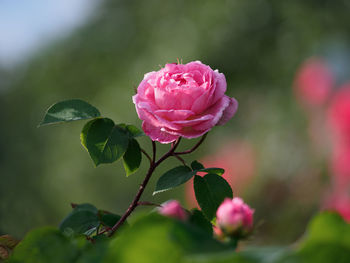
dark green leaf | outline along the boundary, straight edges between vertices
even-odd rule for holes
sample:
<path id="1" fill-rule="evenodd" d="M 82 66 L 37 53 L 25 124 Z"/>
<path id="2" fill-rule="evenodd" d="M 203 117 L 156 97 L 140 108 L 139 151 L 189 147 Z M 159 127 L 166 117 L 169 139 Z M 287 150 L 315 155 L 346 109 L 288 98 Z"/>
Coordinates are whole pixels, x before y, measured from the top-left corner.
<path id="1" fill-rule="evenodd" d="M 101 222 L 103 225 L 111 228 L 120 220 L 121 216 L 115 214 L 109 213 L 104 213 L 101 217 Z"/>
<path id="2" fill-rule="evenodd" d="M 88 203 L 85 203 L 81 204 L 76 204 L 72 205 L 74 206 L 74 211 L 89 211 L 95 214 L 99 213 L 98 212 L 98 210 L 95 206 Z"/>
<path id="3" fill-rule="evenodd" d="M 209 220 L 212 220 L 215 216 L 216 211 L 219 206 L 225 198 L 232 198 L 233 196 L 232 190 L 230 186 L 224 178 L 215 174 L 208 174 L 202 177 L 196 175 L 194 179 L 194 185 L 195 195 L 198 203 L 202 210 Z"/>
<path id="4" fill-rule="evenodd" d="M 144 132 L 142 131 L 133 125 L 126 125 L 126 128 L 129 133 L 135 138 L 136 137 L 144 136 L 146 134 L 142 133 Z"/>
<path id="5" fill-rule="evenodd" d="M 205 169 L 200 169 L 196 171 L 199 172 L 205 172 L 213 174 L 220 175 L 224 174 L 225 170 L 221 168 L 203 168 Z"/>
<path id="6" fill-rule="evenodd" d="M 193 170 L 198 170 L 206 168 L 202 165 L 202 164 L 195 160 L 195 162 L 194 160 L 191 164 L 191 166 Z"/>
<path id="7" fill-rule="evenodd" d="M 127 150 L 124 155 L 123 158 L 123 163 L 127 176 L 137 171 L 141 163 L 142 158 L 141 149 L 138 143 L 135 139 L 130 139 L 129 142 Z"/>
<path id="8" fill-rule="evenodd" d="M 128 137 L 123 128 L 119 127 L 118 125 L 114 125 L 113 121 L 107 118 L 100 118 L 87 123 L 84 127 L 82 131 L 81 138 L 81 142 L 88 151 L 90 155 L 96 166 L 103 163 L 111 163 L 119 159 L 124 154 L 127 149 L 128 143 Z"/>
<path id="9" fill-rule="evenodd" d="M 191 168 L 192 166 L 193 171 L 200 172 L 205 172 L 220 175 L 224 174 L 225 170 L 221 168 L 205 168 L 202 164 L 195 160 L 191 164 Z"/>
<path id="10" fill-rule="evenodd" d="M 92 232 L 98 227 L 100 223 L 97 214 L 87 210 L 79 210 L 75 211 L 73 210 L 61 223 L 59 227 L 62 232 L 69 234 L 73 233 L 74 234 L 85 234 L 88 230 L 89 234 L 92 230 Z"/>
<path id="11" fill-rule="evenodd" d="M 74 121 L 99 117 L 101 113 L 95 107 L 84 101 L 79 99 L 70 99 L 72 100 L 67 100 L 56 103 L 49 108 L 46 113 L 43 120 L 39 125 L 40 126 L 57 123 Z"/>
<path id="12" fill-rule="evenodd" d="M 206 232 L 210 235 L 214 234 L 213 233 L 213 230 L 212 225 L 207 219 L 201 211 L 197 209 L 193 209 L 191 212 L 191 215 L 189 221 L 192 224 L 200 228 Z"/>
<path id="13" fill-rule="evenodd" d="M 196 173 L 197 172 L 190 170 L 192 169 L 187 166 L 178 166 L 168 171 L 161 176 L 157 182 L 155 192 L 154 190 L 153 195 L 171 189 L 184 183 L 192 178 Z"/>

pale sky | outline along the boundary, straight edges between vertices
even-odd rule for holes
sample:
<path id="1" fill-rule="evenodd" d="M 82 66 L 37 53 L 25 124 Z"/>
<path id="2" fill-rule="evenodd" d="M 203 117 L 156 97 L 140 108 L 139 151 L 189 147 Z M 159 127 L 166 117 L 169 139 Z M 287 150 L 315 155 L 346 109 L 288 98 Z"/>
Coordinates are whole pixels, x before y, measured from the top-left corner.
<path id="1" fill-rule="evenodd" d="M 28 58 L 30 54 L 39 49 L 44 45 L 70 32 L 75 28 L 82 24 L 93 12 L 97 4 L 97 0 L 0 0 L 0 65 L 5 66 L 12 66 Z"/>

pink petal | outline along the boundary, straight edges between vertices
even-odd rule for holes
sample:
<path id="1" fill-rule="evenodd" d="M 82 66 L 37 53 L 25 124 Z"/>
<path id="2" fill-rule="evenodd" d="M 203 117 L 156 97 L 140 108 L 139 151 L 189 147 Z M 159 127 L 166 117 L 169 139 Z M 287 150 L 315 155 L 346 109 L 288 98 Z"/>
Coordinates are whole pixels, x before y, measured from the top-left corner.
<path id="1" fill-rule="evenodd" d="M 227 97 L 230 99 L 230 103 L 226 109 L 225 109 L 221 118 L 216 125 L 223 125 L 227 122 L 233 117 L 236 112 L 238 108 L 238 103 L 236 99 L 235 98 L 231 98 Z"/>
<path id="2" fill-rule="evenodd" d="M 229 106 L 230 102 L 230 98 L 226 96 L 224 96 L 216 103 L 210 108 L 205 112 L 205 115 L 211 115 L 212 117 L 211 119 L 193 127 L 193 129 L 198 130 L 204 130 L 208 131 L 219 122 L 220 119 L 223 115 L 224 110 Z"/>
<path id="3" fill-rule="evenodd" d="M 146 135 L 147 134 L 153 141 L 157 141 L 164 144 L 170 143 L 176 140 L 179 136 L 173 135 L 163 131 L 161 128 L 153 126 L 150 124 L 144 121 L 142 124 L 142 128 Z"/>

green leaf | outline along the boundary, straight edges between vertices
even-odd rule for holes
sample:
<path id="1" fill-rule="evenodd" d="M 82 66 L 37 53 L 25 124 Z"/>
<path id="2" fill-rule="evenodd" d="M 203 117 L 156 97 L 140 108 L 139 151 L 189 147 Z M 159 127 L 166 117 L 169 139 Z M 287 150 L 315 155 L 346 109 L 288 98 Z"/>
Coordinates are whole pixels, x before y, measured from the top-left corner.
<path id="1" fill-rule="evenodd" d="M 326 212 L 320 214 L 312 219 L 311 223 L 309 225 L 304 242 L 300 243 L 300 247 L 297 256 L 303 260 L 300 262 L 317 263 L 340 262 L 350 262 L 350 224 L 346 223 L 339 215 L 335 213 Z"/>
<path id="2" fill-rule="evenodd" d="M 86 102 L 82 100 L 78 99 L 70 99 L 72 100 L 67 100 L 56 103 L 54 105 L 50 106 L 45 115 L 43 121 L 38 125 L 40 126 L 57 123 L 74 121 L 93 118 L 99 117 L 101 115 L 98 109 Z"/>
<path id="3" fill-rule="evenodd" d="M 203 168 L 205 169 L 200 169 L 196 171 L 199 172 L 205 172 L 213 174 L 220 175 L 224 174 L 225 170 L 221 168 Z"/>
<path id="4" fill-rule="evenodd" d="M 120 220 L 121 216 L 115 214 L 109 213 L 104 213 L 101 217 L 101 222 L 103 225 L 108 227 L 111 228 Z"/>
<path id="5" fill-rule="evenodd" d="M 136 172 L 140 166 L 142 158 L 141 149 L 138 143 L 135 139 L 130 139 L 129 142 L 127 150 L 124 155 L 123 158 L 123 164 L 128 177 L 131 174 Z"/>
<path id="6" fill-rule="evenodd" d="M 198 227 L 206 232 L 210 235 L 214 234 L 213 233 L 213 231 L 212 224 L 209 222 L 201 211 L 197 209 L 193 209 L 191 212 L 191 215 L 189 221 L 192 224 Z"/>
<path id="7" fill-rule="evenodd" d="M 74 207 L 73 211 L 62 221 L 59 227 L 61 231 L 68 234 L 72 233 L 77 234 L 84 234 L 89 235 L 93 233 L 95 229 L 99 226 L 100 222 L 99 223 L 98 211 L 96 207 L 90 204 L 85 204 L 73 205 Z"/>
<path id="8" fill-rule="evenodd" d="M 232 190 L 230 186 L 225 179 L 218 175 L 214 174 L 208 174 L 203 177 L 196 175 L 194 179 L 194 185 L 195 195 L 198 203 L 202 210 L 209 220 L 212 220 L 215 216 L 216 211 L 219 206 L 225 198 L 232 198 L 233 196 Z"/>
<path id="9" fill-rule="evenodd" d="M 155 192 L 154 190 L 153 195 L 164 191 L 169 190 L 184 183 L 192 178 L 196 173 L 196 171 L 192 171 L 188 166 L 178 166 L 168 171 L 161 176 L 157 182 Z"/>
<path id="10" fill-rule="evenodd" d="M 140 263 L 163 262 L 171 263 L 188 262 L 193 262 L 185 260 L 188 255 L 199 253 L 207 253 L 221 251 L 227 251 L 227 247 L 214 239 L 205 232 L 194 228 L 190 225 L 171 218 L 167 218 L 154 213 L 139 219 L 130 227 L 121 232 L 118 237 L 110 242 L 110 248 L 103 263 L 116 262 L 135 262 Z"/>
<path id="11" fill-rule="evenodd" d="M 146 134 L 142 133 L 144 132 L 142 131 L 135 126 L 133 125 L 126 125 L 126 128 L 129 133 L 135 138 L 136 137 L 144 136 Z"/>
<path id="12" fill-rule="evenodd" d="M 191 168 L 194 170 L 197 170 L 204 169 L 206 168 L 202 165 L 204 164 L 202 164 L 195 160 L 195 162 L 194 160 L 191 164 Z"/>
<path id="13" fill-rule="evenodd" d="M 71 263 L 76 262 L 77 257 L 79 256 L 79 252 L 76 244 L 72 242 L 65 236 L 56 229 L 50 227 L 46 227 L 30 231 L 14 250 L 13 254 L 10 258 L 10 262 L 17 263 L 49 263 Z"/>
<path id="14" fill-rule="evenodd" d="M 100 223 L 97 214 L 87 210 L 77 210 L 79 211 L 74 211 L 67 216 L 61 223 L 59 227 L 61 231 L 68 234 L 72 233 L 75 234 L 85 234 L 86 232 L 90 232 L 97 228 L 98 227 Z"/>
<path id="15" fill-rule="evenodd" d="M 89 153 L 96 166 L 103 163 L 111 163 L 117 160 L 122 157 L 127 149 L 129 139 L 122 127 L 115 125 L 113 121 L 107 118 L 99 118 L 94 120 L 87 123 L 84 127 L 81 134 L 81 142 L 86 149 Z"/>
<path id="16" fill-rule="evenodd" d="M 205 172 L 220 175 L 224 174 L 225 170 L 221 168 L 205 168 L 202 164 L 195 160 L 191 164 L 191 168 L 192 166 L 193 171 L 200 172 Z"/>

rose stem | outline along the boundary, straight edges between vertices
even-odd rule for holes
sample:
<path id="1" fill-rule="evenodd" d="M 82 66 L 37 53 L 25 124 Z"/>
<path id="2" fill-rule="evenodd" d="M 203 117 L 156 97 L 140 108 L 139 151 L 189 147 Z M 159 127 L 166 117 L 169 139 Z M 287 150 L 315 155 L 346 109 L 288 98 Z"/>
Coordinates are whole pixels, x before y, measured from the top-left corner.
<path id="1" fill-rule="evenodd" d="M 145 155 L 150 162 L 151 164 L 153 161 L 152 159 L 147 152 L 143 149 L 141 147 L 141 152 Z"/>
<path id="2" fill-rule="evenodd" d="M 153 154 L 153 158 L 148 171 L 143 182 L 142 183 L 134 199 L 127 210 L 126 211 L 116 224 L 111 228 L 109 233 L 108 236 L 112 236 L 117 229 L 123 224 L 128 217 L 139 204 L 139 201 L 144 191 L 146 186 L 150 179 L 156 167 L 165 160 L 169 157 L 173 155 L 175 151 L 181 140 L 181 136 L 172 146 L 169 151 L 162 156 L 158 161 L 155 161 L 156 157 L 156 145 L 154 141 L 152 141 Z"/>
<path id="3" fill-rule="evenodd" d="M 207 133 L 202 136 L 202 137 L 197 143 L 194 147 L 186 151 L 180 152 L 173 152 L 173 155 L 182 155 L 189 154 L 196 150 L 203 142 L 207 136 L 208 133 Z"/>

